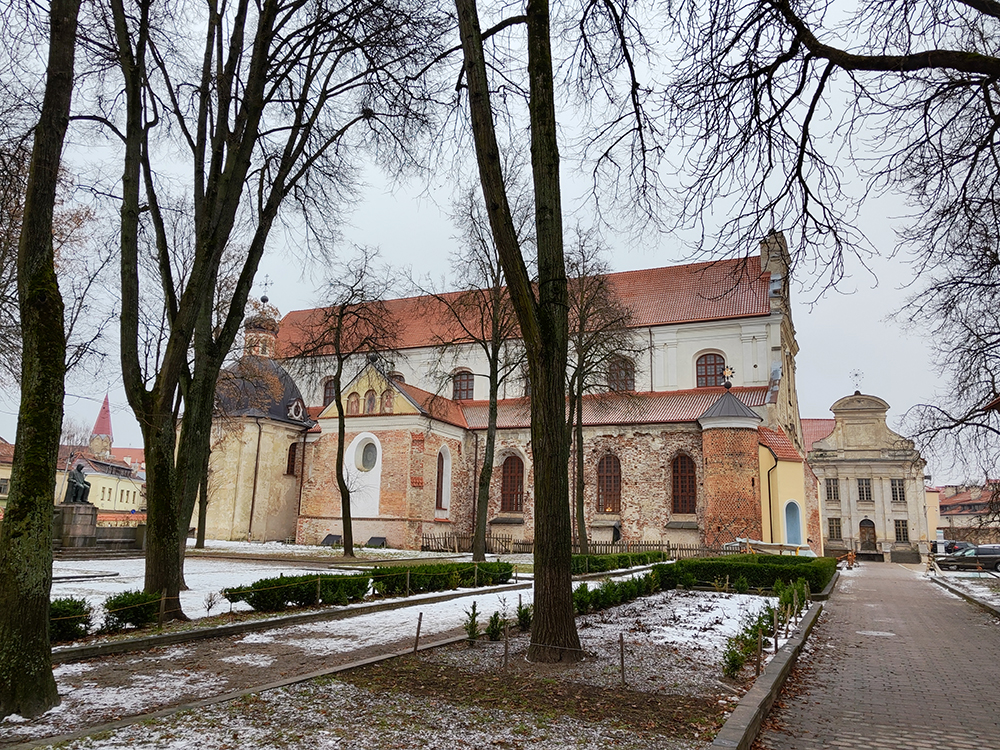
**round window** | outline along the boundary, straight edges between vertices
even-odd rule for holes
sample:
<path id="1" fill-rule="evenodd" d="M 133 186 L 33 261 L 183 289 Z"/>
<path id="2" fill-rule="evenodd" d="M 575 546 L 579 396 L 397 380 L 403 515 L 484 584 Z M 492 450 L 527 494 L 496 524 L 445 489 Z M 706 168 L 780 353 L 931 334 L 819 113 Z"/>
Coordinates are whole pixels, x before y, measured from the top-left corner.
<path id="1" fill-rule="evenodd" d="M 359 456 L 360 460 L 358 463 L 360 469 L 364 471 L 371 471 L 375 466 L 377 460 L 378 452 L 376 444 L 371 441 L 367 441 L 361 448 Z"/>

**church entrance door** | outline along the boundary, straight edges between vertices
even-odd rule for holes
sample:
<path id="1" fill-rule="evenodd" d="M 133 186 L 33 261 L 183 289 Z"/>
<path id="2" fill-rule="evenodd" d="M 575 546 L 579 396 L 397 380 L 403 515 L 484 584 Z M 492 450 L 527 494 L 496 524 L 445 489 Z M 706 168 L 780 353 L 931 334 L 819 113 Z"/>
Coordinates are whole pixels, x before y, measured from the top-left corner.
<path id="1" fill-rule="evenodd" d="M 877 551 L 875 525 L 873 521 L 866 519 L 860 522 L 859 530 L 860 548 L 861 551 Z"/>

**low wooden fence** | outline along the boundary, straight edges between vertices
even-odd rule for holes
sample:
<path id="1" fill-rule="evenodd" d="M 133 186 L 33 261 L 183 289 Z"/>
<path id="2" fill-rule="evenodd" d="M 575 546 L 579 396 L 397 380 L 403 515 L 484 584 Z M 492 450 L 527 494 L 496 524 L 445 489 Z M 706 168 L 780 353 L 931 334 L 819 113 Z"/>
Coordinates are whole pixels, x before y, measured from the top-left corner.
<path id="1" fill-rule="evenodd" d="M 621 554 L 633 554 L 652 551 L 665 553 L 668 558 L 673 559 L 720 556 L 741 553 L 739 548 L 716 548 L 697 545 L 679 545 L 668 542 L 622 541 L 615 542 L 588 542 L 588 553 L 594 555 Z M 468 553 L 472 551 L 472 535 L 462 534 L 444 534 L 440 535 L 423 535 L 421 549 L 425 551 Z M 533 540 L 515 540 L 511 536 L 488 534 L 486 538 L 486 552 L 490 554 L 533 554 Z M 574 542 L 572 548 L 573 554 L 580 554 L 579 544 Z"/>

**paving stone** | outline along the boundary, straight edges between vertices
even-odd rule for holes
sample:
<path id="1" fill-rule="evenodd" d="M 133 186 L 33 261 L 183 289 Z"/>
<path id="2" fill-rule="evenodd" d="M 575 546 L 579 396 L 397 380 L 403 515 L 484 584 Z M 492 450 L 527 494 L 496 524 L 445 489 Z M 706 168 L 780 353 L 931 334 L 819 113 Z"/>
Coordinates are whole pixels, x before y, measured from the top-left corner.
<path id="1" fill-rule="evenodd" d="M 803 655 L 756 743 L 758 750 L 818 750 L 822 748 L 874 747 L 911 750 L 976 750 L 996 742 L 1000 729 L 1000 620 L 929 582 L 915 570 L 896 564 L 865 563 L 853 571 L 845 571 L 810 638 L 809 653 Z"/>

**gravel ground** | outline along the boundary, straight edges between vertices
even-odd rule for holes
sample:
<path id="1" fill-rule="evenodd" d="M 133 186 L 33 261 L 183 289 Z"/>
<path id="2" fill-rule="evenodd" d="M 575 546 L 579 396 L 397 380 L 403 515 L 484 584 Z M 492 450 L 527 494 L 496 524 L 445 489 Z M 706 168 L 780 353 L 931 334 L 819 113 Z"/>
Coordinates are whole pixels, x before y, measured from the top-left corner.
<path id="1" fill-rule="evenodd" d="M 483 641 L 475 647 L 437 649 L 370 667 L 151 721 L 69 743 L 69 748 L 217 748 L 230 747 L 291 748 L 307 747 L 388 748 L 468 747 L 487 748 L 569 747 L 702 748 L 746 687 L 721 678 L 720 657 L 726 638 L 736 632 L 742 620 L 767 602 L 755 596 L 682 591 L 659 594 L 577 620 L 586 658 L 570 666 L 531 665 L 523 661 L 528 639 L 522 635 L 511 640 L 508 667 L 504 670 L 502 644 Z M 0 745 L 33 740 L 275 680 L 400 647 L 410 640 L 415 612 L 408 609 L 336 622 L 320 623 L 62 666 L 56 670 L 64 705 L 29 723 L 11 716 L 0 724 Z M 494 609 L 512 612 L 517 600 L 478 591 L 435 612 L 425 605 L 423 624 L 428 637 L 459 633 L 464 610 L 475 600 L 485 619 Z M 619 638 L 624 638 L 627 687 L 621 688 Z"/>

